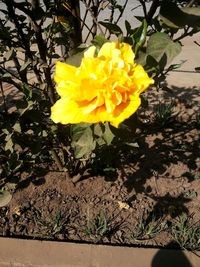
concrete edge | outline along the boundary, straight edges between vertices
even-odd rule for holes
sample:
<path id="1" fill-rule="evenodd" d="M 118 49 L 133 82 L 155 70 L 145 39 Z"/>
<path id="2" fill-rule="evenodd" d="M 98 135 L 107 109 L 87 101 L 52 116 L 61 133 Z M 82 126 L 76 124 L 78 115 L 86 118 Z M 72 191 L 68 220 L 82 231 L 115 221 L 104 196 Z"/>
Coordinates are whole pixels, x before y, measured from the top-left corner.
<path id="1" fill-rule="evenodd" d="M 197 252 L 199 256 L 198 256 L 191 252 L 177 250 L 161 249 L 152 249 L 138 248 L 122 247 L 102 245 L 96 245 L 78 244 L 63 242 L 40 241 L 36 240 L 15 239 L 9 238 L 0 238 L 0 266 L 3 267 L 11 266 L 26 267 L 39 267 L 37 266 L 46 267 L 87 267 L 138 267 L 198 267 L 200 266 L 200 252 Z"/>

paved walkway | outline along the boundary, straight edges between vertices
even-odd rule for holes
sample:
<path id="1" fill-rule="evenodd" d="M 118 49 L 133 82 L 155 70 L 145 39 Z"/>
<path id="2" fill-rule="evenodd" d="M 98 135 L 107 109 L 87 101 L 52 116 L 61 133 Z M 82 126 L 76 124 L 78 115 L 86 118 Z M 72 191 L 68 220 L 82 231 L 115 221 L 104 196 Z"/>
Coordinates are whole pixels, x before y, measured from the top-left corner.
<path id="1" fill-rule="evenodd" d="M 71 243 L 28 240 L 24 240 L 4 238 L 0 238 L 0 266 L 3 267 L 200 267 L 200 255 L 198 256 L 190 252 L 171 250 L 148 249 L 111 246 L 91 245 L 75 244 Z"/>
<path id="2" fill-rule="evenodd" d="M 168 79 L 167 77 L 167 82 L 171 85 L 179 87 L 191 88 L 195 86 L 200 88 L 200 73 L 195 72 L 195 67 L 200 67 L 200 47 L 193 42 L 196 41 L 200 44 L 200 33 L 199 33 L 195 35 L 194 36 L 185 38 L 182 42 L 183 44 L 182 50 L 180 54 L 174 59 L 173 64 L 175 64 L 183 62 L 182 66 L 178 69 L 176 71 L 170 72 Z"/>

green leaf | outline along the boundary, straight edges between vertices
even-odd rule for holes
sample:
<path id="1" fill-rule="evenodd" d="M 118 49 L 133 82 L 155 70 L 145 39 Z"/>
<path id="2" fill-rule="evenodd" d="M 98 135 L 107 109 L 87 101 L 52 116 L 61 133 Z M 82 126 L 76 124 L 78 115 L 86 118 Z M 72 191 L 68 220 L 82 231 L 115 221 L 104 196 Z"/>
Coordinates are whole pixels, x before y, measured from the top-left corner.
<path id="1" fill-rule="evenodd" d="M 12 77 L 11 73 L 7 73 L 3 74 L 2 78 L 11 78 Z"/>
<path id="2" fill-rule="evenodd" d="M 22 86 L 23 92 L 27 100 L 31 99 L 32 97 L 32 90 L 27 84 L 23 84 Z"/>
<path id="3" fill-rule="evenodd" d="M 200 73 L 200 67 L 196 67 L 195 70 L 195 71 Z"/>
<path id="4" fill-rule="evenodd" d="M 127 37 L 128 36 L 132 33 L 132 29 L 130 24 L 126 19 L 125 21 L 125 25 L 127 33 Z"/>
<path id="5" fill-rule="evenodd" d="M 0 207 L 4 207 L 5 206 L 11 201 L 12 197 L 12 196 L 8 191 L 4 190 L 0 190 Z"/>
<path id="6" fill-rule="evenodd" d="M 18 155 L 15 151 L 14 153 L 12 153 L 9 161 L 8 162 L 9 169 L 12 171 L 16 171 L 22 164 L 22 162 L 23 161 L 19 160 L 19 153 Z"/>
<path id="7" fill-rule="evenodd" d="M 139 146 L 137 142 L 132 143 L 134 142 L 126 142 L 125 144 L 131 147 L 138 148 L 139 148 Z"/>
<path id="8" fill-rule="evenodd" d="M 153 57 L 156 61 L 162 63 L 161 60 L 166 60 L 165 65 L 168 65 L 181 51 L 181 45 L 177 42 L 173 42 L 170 38 L 166 33 L 158 33 L 158 32 L 154 34 L 149 38 L 147 45 L 146 55 L 148 56 L 149 55 Z"/>
<path id="9" fill-rule="evenodd" d="M 199 27 L 200 25 L 200 8 L 198 7 L 187 7 L 179 8 L 176 4 L 169 0 L 164 0 L 166 1 L 162 1 L 160 12 L 160 17 L 164 24 L 171 28 L 183 28 L 186 26 L 193 27 Z"/>
<path id="10" fill-rule="evenodd" d="M 10 139 L 9 137 L 8 141 L 7 141 L 4 149 L 6 150 L 4 151 L 8 151 L 8 150 L 12 152 L 13 152 L 13 145 L 14 145 L 11 137 Z"/>
<path id="11" fill-rule="evenodd" d="M 103 138 L 108 146 L 109 145 L 112 143 L 112 142 L 115 136 L 111 130 L 110 129 L 109 123 L 105 123 L 105 130 L 103 134 Z"/>
<path id="12" fill-rule="evenodd" d="M 92 41 L 90 42 L 98 48 L 96 49 L 100 49 L 103 45 L 104 43 L 109 42 L 109 40 L 105 38 L 105 36 L 101 34 L 100 35 L 96 35 Z"/>
<path id="13" fill-rule="evenodd" d="M 66 59 L 66 63 L 72 65 L 76 67 L 79 67 L 81 63 L 82 59 L 84 55 L 85 50 L 83 51 L 78 53 L 74 55 L 73 55 Z"/>
<path id="14" fill-rule="evenodd" d="M 147 24 L 146 20 L 144 19 L 141 26 L 135 31 L 131 37 L 133 41 L 134 47 L 134 51 L 136 55 L 138 51 L 138 50 L 142 47 L 146 40 L 147 28 L 148 25 Z"/>
<path id="15" fill-rule="evenodd" d="M 94 150 L 96 146 L 96 142 L 95 142 L 92 129 L 91 129 L 90 125 L 86 124 L 77 124 L 79 125 L 72 126 L 72 144 L 71 144 L 74 150 L 75 157 L 78 159 L 83 158 L 88 158 L 91 154 L 93 150 Z"/>
<path id="16" fill-rule="evenodd" d="M 102 137 L 103 133 L 103 129 L 101 128 L 103 128 L 101 124 L 99 123 L 98 123 L 94 125 L 94 135 L 100 137 Z"/>
<path id="17" fill-rule="evenodd" d="M 4 58 L 5 57 L 7 61 L 11 60 L 15 53 L 14 50 L 14 48 L 12 48 L 4 54 Z"/>
<path id="18" fill-rule="evenodd" d="M 109 30 L 110 34 L 114 34 L 118 36 L 118 35 L 122 35 L 123 33 L 121 29 L 118 25 L 107 22 L 98 22 L 105 27 L 105 28 Z"/>
<path id="19" fill-rule="evenodd" d="M 168 71 L 170 71 L 178 69 L 182 66 L 183 63 L 179 63 L 181 64 L 173 64 L 169 66 Z"/>
<path id="20" fill-rule="evenodd" d="M 19 122 L 16 122 L 13 127 L 14 131 L 20 133 L 21 131 L 21 127 Z"/>
<path id="21" fill-rule="evenodd" d="M 21 66 L 20 71 L 20 72 L 24 71 L 31 63 L 31 60 L 29 59 Z"/>

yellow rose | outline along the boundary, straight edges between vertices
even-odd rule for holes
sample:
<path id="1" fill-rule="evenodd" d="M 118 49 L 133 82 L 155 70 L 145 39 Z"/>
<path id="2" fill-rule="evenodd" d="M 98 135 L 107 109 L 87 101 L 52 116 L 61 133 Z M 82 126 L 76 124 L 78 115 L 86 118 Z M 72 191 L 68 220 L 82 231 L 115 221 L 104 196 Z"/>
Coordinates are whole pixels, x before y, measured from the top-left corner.
<path id="1" fill-rule="evenodd" d="M 51 118 L 55 123 L 72 124 L 83 122 L 91 123 L 104 122 L 109 122 L 116 127 L 123 121 L 131 116 L 138 108 L 141 102 L 140 97 L 140 93 L 144 91 L 148 86 L 154 82 L 147 74 L 141 65 L 134 64 L 134 54 L 130 45 L 125 43 L 107 42 L 102 47 L 95 58 L 96 49 L 93 45 L 85 52 L 80 66 L 76 67 L 60 62 L 56 62 L 56 69 L 54 78 L 57 85 L 56 89 L 61 98 L 57 101 L 51 109 Z"/>

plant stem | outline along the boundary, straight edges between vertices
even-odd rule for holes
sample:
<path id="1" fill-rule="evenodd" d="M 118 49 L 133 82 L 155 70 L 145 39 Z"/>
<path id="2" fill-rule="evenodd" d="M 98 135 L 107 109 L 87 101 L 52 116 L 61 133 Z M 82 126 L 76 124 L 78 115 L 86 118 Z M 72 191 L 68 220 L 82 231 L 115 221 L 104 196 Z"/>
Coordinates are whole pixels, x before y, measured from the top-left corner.
<path id="1" fill-rule="evenodd" d="M 147 23 L 150 23 L 157 9 L 160 5 L 160 0 L 153 0 L 153 2 L 147 15 L 146 18 Z"/>
<path id="2" fill-rule="evenodd" d="M 30 17 L 30 19 L 32 23 L 33 29 L 35 33 L 37 44 L 41 60 L 42 60 L 43 64 L 47 65 L 47 68 L 46 66 L 44 67 L 43 68 L 44 73 L 48 88 L 48 94 L 52 105 L 53 104 L 55 103 L 55 92 L 53 83 L 51 77 L 51 72 L 49 67 L 47 63 L 47 56 L 46 58 L 47 47 L 45 41 L 43 40 L 42 33 L 41 25 L 39 24 L 37 24 L 36 20 L 32 20 L 34 19 Z M 36 15 L 37 10 L 34 10 L 38 7 L 39 3 L 38 0 L 33 0 L 31 1 L 32 7 L 32 9 L 35 13 Z"/>
<path id="3" fill-rule="evenodd" d="M 3 84 L 4 83 L 0 82 L 1 91 L 3 100 L 4 109 L 6 116 L 8 113 L 8 109 L 7 108 L 5 96 L 3 88 Z"/>
<path id="4" fill-rule="evenodd" d="M 51 153 L 54 160 L 59 170 L 59 171 L 63 171 L 63 167 L 60 159 L 57 153 L 54 149 L 51 149 Z"/>

